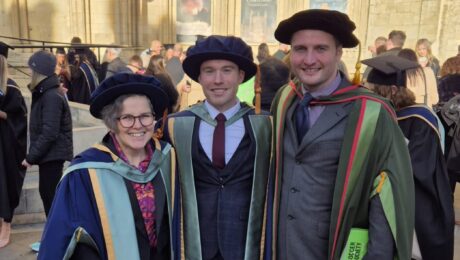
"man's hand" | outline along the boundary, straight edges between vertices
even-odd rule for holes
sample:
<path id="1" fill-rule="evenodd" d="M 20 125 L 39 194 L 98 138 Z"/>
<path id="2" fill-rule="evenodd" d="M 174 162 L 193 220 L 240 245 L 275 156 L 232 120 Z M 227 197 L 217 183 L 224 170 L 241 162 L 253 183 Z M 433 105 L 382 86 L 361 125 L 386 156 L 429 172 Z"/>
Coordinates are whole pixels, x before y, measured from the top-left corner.
<path id="1" fill-rule="evenodd" d="M 30 168 L 32 165 L 25 160 L 27 159 L 24 159 L 21 164 L 23 167 Z"/>

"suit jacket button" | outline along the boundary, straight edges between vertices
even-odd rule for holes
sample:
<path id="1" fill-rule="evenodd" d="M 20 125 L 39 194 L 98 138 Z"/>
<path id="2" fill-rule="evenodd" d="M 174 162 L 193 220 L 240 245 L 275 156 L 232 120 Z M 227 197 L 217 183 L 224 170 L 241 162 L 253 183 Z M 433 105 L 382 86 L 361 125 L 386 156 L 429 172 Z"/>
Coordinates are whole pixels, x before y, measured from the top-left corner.
<path id="1" fill-rule="evenodd" d="M 298 160 L 297 159 L 295 163 L 298 165 L 302 164 L 300 163 L 302 162 Z"/>
<path id="2" fill-rule="evenodd" d="M 293 220 L 296 218 L 294 216 L 290 215 L 287 216 L 289 220 Z"/>
<path id="3" fill-rule="evenodd" d="M 291 193 L 296 193 L 298 190 L 296 188 L 292 188 L 290 189 Z"/>

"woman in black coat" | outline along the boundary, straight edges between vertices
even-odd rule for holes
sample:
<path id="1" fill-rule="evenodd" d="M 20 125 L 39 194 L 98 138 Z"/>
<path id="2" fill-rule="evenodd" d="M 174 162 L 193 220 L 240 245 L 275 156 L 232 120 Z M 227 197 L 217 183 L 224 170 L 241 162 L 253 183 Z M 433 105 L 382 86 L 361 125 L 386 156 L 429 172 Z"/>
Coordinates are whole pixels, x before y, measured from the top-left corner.
<path id="1" fill-rule="evenodd" d="M 28 64 L 32 71 L 32 80 L 29 87 L 32 93 L 32 98 L 29 133 L 30 133 L 30 142 L 29 151 L 22 163 L 23 166 L 28 167 L 35 164 L 39 165 L 39 192 L 42 199 L 46 215 L 48 215 L 54 196 L 56 187 L 62 175 L 63 166 L 65 161 L 70 161 L 73 157 L 72 122 L 69 106 L 65 98 L 59 90 L 59 81 L 58 77 L 55 73 L 56 59 L 54 55 L 47 51 L 38 51 L 30 57 Z"/>

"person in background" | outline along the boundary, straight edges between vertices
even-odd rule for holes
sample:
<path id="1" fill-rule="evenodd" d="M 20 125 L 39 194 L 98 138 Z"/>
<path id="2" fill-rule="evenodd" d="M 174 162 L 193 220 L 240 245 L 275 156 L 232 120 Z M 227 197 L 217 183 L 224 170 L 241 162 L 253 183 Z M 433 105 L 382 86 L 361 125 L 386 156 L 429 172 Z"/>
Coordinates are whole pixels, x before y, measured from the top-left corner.
<path id="1" fill-rule="evenodd" d="M 163 84 L 161 84 L 165 91 L 168 95 L 170 97 L 169 101 L 170 101 L 168 108 L 168 113 L 172 113 L 177 111 L 179 104 L 178 105 L 179 94 L 171 78 L 164 68 L 164 59 L 161 55 L 156 55 L 151 57 L 149 64 L 144 74 L 146 76 L 153 76 L 159 80 Z"/>
<path id="2" fill-rule="evenodd" d="M 394 55 L 396 56 L 403 47 L 406 39 L 406 35 L 404 31 L 396 30 L 394 30 L 390 32 L 388 36 L 388 40 L 386 42 L 386 51 L 379 55 Z"/>
<path id="3" fill-rule="evenodd" d="M 280 43 L 279 44 L 278 50 L 273 54 L 273 58 L 274 57 L 280 60 L 284 60 L 285 56 L 289 53 L 289 49 L 290 49 L 288 44 Z"/>
<path id="4" fill-rule="evenodd" d="M 431 108 L 433 108 L 437 104 L 439 100 L 437 82 L 435 75 L 430 67 L 421 67 L 411 69 L 406 72 L 407 77 L 406 86 L 414 94 L 416 99 L 415 102 L 421 104 L 423 104 Z M 401 57 L 414 62 L 418 62 L 416 54 L 412 49 L 402 49 L 397 56 Z"/>
<path id="5" fill-rule="evenodd" d="M 71 74 L 69 65 L 65 51 L 63 48 L 57 48 L 56 53 L 56 59 L 57 61 L 56 68 L 55 72 L 58 76 L 63 88 L 65 88 L 66 92 L 70 88 L 71 80 Z"/>
<path id="6" fill-rule="evenodd" d="M 164 53 L 163 57 L 164 56 L 165 63 L 171 59 L 174 55 L 174 44 L 164 44 L 165 49 Z"/>
<path id="7" fill-rule="evenodd" d="M 162 44 L 159 40 L 153 40 L 150 45 L 150 48 L 147 49 L 142 52 L 139 56 L 142 58 L 143 64 L 148 65 L 152 56 L 160 55 L 163 53 L 161 53 L 164 48 Z"/>
<path id="8" fill-rule="evenodd" d="M 260 69 L 260 87 L 262 88 L 261 97 L 261 108 L 269 113 L 272 101 L 276 94 L 279 88 L 280 88 L 289 82 L 290 71 L 287 65 L 283 62 L 278 59 L 273 57 L 268 57 L 264 62 L 259 65 Z"/>
<path id="9" fill-rule="evenodd" d="M 339 70 L 338 66 L 345 48 L 355 48 L 360 42 L 352 32 L 357 28 L 347 15 L 337 11 L 317 9 L 310 9 L 297 13 L 280 23 L 275 31 L 275 39 L 291 46 L 290 58 L 291 70 L 295 76 L 294 80 L 282 87 L 274 98 L 272 108 L 274 130 L 272 152 L 274 156 L 269 190 L 270 198 L 267 221 L 266 238 L 266 259 L 340 259 L 356 253 L 354 246 L 358 242 L 368 250 L 360 252 L 359 259 L 410 259 L 414 224 L 414 187 L 409 155 L 405 140 L 396 122 L 393 109 L 387 100 L 358 85 L 353 85 Z M 354 78 L 354 84 L 360 79 Z"/>
<path id="10" fill-rule="evenodd" d="M 181 63 L 182 63 L 185 58 L 185 53 L 184 53 L 182 45 L 180 43 L 176 43 L 175 45 L 174 43 L 173 52 L 173 56 L 179 58 Z"/>
<path id="11" fill-rule="evenodd" d="M 196 43 L 195 47 L 189 50 L 183 64 L 185 73 L 201 85 L 206 96 L 206 100 L 178 113 L 170 115 L 164 125 L 164 140 L 172 143 L 177 153 L 180 184 L 180 190 L 174 218 L 175 229 L 173 234 L 175 238 L 174 245 L 176 255 L 191 259 L 215 260 L 230 259 L 261 259 L 262 230 L 263 226 L 267 183 L 270 160 L 271 125 L 270 117 L 266 113 L 256 114 L 254 108 L 238 100 L 236 95 L 239 84 L 250 79 L 255 75 L 257 68 L 254 63 L 251 47 L 238 37 L 212 35 Z"/>
<path id="12" fill-rule="evenodd" d="M 415 45 L 415 50 L 417 55 L 419 64 L 423 67 L 428 67 L 432 69 L 435 76 L 437 79 L 440 75 L 440 64 L 438 59 L 432 54 L 431 43 L 428 39 L 424 38 L 417 40 L 416 47 Z"/>
<path id="13" fill-rule="evenodd" d="M 62 175 L 63 166 L 65 161 L 70 161 L 73 156 L 72 120 L 69 106 L 67 100 L 59 92 L 59 81 L 58 77 L 55 73 L 56 59 L 54 55 L 47 51 L 37 51 L 29 59 L 28 64 L 32 72 L 32 77 L 31 82 L 28 87 L 32 93 L 32 98 L 29 129 L 30 137 L 29 151 L 22 162 L 23 166 L 28 168 L 34 165 L 38 165 L 39 169 L 39 191 L 45 211 L 46 216 L 48 216 L 54 198 L 56 187 Z"/>
<path id="14" fill-rule="evenodd" d="M 406 39 L 406 35 L 404 31 L 396 30 L 394 30 L 389 33 L 388 38 L 385 42 L 385 46 L 384 47 L 380 47 L 379 52 L 380 53 L 376 55 L 378 56 L 383 56 L 392 55 L 396 56 L 403 47 Z M 371 68 L 367 67 L 364 72 L 362 82 L 366 82 L 367 77 L 370 72 Z"/>
<path id="15" fill-rule="evenodd" d="M 67 55 L 67 59 L 70 65 L 71 64 L 75 64 L 75 59 L 79 56 L 85 56 L 87 61 L 95 71 L 98 76 L 98 80 L 101 81 L 104 79 L 105 75 L 105 70 L 102 70 L 101 65 L 97 58 L 97 57 L 93 51 L 88 47 L 83 45 L 82 42 L 81 38 L 74 36 L 71 40 L 71 48 L 69 48 Z"/>
<path id="16" fill-rule="evenodd" d="M 428 106 L 416 104 L 416 97 L 407 84 L 411 78 L 408 74 L 410 70 L 419 67 L 416 59 L 410 61 L 403 58 L 392 56 L 385 56 L 361 61 L 373 68 L 369 75 L 366 86 L 378 94 L 392 101 L 395 107 L 399 126 L 408 142 L 409 153 L 411 158 L 412 171 L 415 185 L 415 227 L 412 254 L 412 259 L 453 259 L 454 249 L 454 218 L 453 199 L 443 153 L 440 129 L 436 115 Z M 404 49 L 398 54 L 400 55 L 406 50 Z"/>
<path id="17" fill-rule="evenodd" d="M 266 59 L 270 57 L 270 53 L 268 45 L 265 43 L 261 43 L 258 47 L 257 60 L 259 64 L 263 63 Z"/>
<path id="18" fill-rule="evenodd" d="M 368 49 L 371 53 L 372 57 L 375 57 L 386 51 L 386 46 L 387 38 L 384 37 L 384 36 L 380 36 L 376 38 L 373 45 L 368 46 Z M 363 82 L 365 82 L 369 73 L 370 73 L 371 68 L 367 67 L 363 73 Z"/>
<path id="19" fill-rule="evenodd" d="M 142 60 L 139 55 L 133 55 L 129 60 L 125 70 L 122 71 L 124 72 L 142 75 L 145 73 L 145 68 L 144 70 Z"/>
<path id="20" fill-rule="evenodd" d="M 7 59 L 9 46 L 0 41 L 0 219 L 1 228 L 0 233 L 0 249 L 6 246 L 10 243 L 11 223 L 14 215 L 14 211 L 19 204 L 20 196 L 26 171 L 26 167 L 22 167 L 21 162 L 25 156 L 27 147 L 27 108 L 24 99 L 18 86 L 12 79 L 8 78 L 8 68 Z"/>
<path id="21" fill-rule="evenodd" d="M 156 79 L 133 74 L 119 73 L 105 80 L 93 94 L 91 99 L 90 112 L 95 118 L 102 120 L 108 129 L 108 133 L 103 138 L 101 142 L 84 151 L 73 159 L 61 181 L 49 216 L 44 229 L 38 260 L 77 259 L 172 259 L 170 228 L 172 227 L 172 209 L 171 197 L 174 192 L 175 157 L 171 145 L 158 140 L 154 132 L 154 121 L 162 116 L 168 102 L 168 97 Z"/>
<path id="22" fill-rule="evenodd" d="M 97 73 L 88 60 L 84 52 L 77 51 L 73 60 L 75 62 L 70 64 L 71 74 L 71 82 L 69 90 L 67 93 L 69 101 L 72 101 L 84 104 L 89 104 L 91 93 L 96 89 L 99 84 Z"/>
<path id="23" fill-rule="evenodd" d="M 441 71 L 441 77 L 439 81 L 439 86 L 438 90 L 440 97 L 440 102 L 437 108 L 446 132 L 445 141 L 445 155 L 452 191 L 455 191 L 456 183 L 460 181 L 460 101 L 460 55 L 457 55 L 446 60 L 442 66 Z M 460 224 L 459 220 L 456 224 Z"/>
<path id="24" fill-rule="evenodd" d="M 458 56 L 451 57 L 446 60 L 442 66 L 440 73 L 441 77 L 439 81 L 438 90 L 440 102 L 442 104 L 447 102 L 456 95 L 455 92 L 460 93 L 458 90 L 460 85 L 460 55 L 456 55 Z"/>
<path id="25" fill-rule="evenodd" d="M 107 48 L 106 53 L 106 59 L 109 63 L 108 62 L 107 70 L 105 78 L 107 79 L 107 78 L 112 76 L 117 73 L 121 72 L 126 67 L 126 63 L 121 60 L 120 56 L 122 49 L 120 48 Z"/>
<path id="26" fill-rule="evenodd" d="M 368 46 L 368 49 L 371 53 L 373 58 L 381 53 L 386 51 L 386 46 L 387 38 L 383 36 L 380 36 L 376 38 L 374 42 L 374 45 Z"/>
<path id="27" fill-rule="evenodd" d="M 170 77 L 171 77 L 173 84 L 177 87 L 184 77 L 184 72 L 182 66 L 182 62 L 184 58 L 183 55 L 182 47 L 180 44 L 176 43 L 173 47 L 173 55 L 170 59 L 166 61 L 165 65 L 165 69 Z"/>

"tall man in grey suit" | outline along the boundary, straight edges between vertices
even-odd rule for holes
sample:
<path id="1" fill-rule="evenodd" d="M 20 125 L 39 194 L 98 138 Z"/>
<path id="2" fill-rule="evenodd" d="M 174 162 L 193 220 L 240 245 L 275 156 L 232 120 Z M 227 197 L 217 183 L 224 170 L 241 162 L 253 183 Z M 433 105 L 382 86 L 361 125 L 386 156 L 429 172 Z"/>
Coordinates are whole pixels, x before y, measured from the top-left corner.
<path id="1" fill-rule="evenodd" d="M 273 202 L 269 207 L 270 216 L 268 220 L 266 252 L 267 259 L 338 259 L 345 254 L 367 259 L 410 259 L 414 220 L 414 192 L 409 157 L 404 138 L 397 125 L 392 106 L 361 86 L 353 86 L 337 68 L 344 49 L 357 46 L 359 42 L 352 32 L 356 27 L 348 16 L 338 11 L 314 10 L 297 12 L 290 18 L 281 22 L 275 32 L 275 37 L 278 41 L 291 45 L 291 66 L 295 79 L 279 91 L 273 102 L 272 111 L 274 118 L 274 159 L 272 184 L 270 190 Z M 346 241 L 359 247 L 349 247 Z"/>

